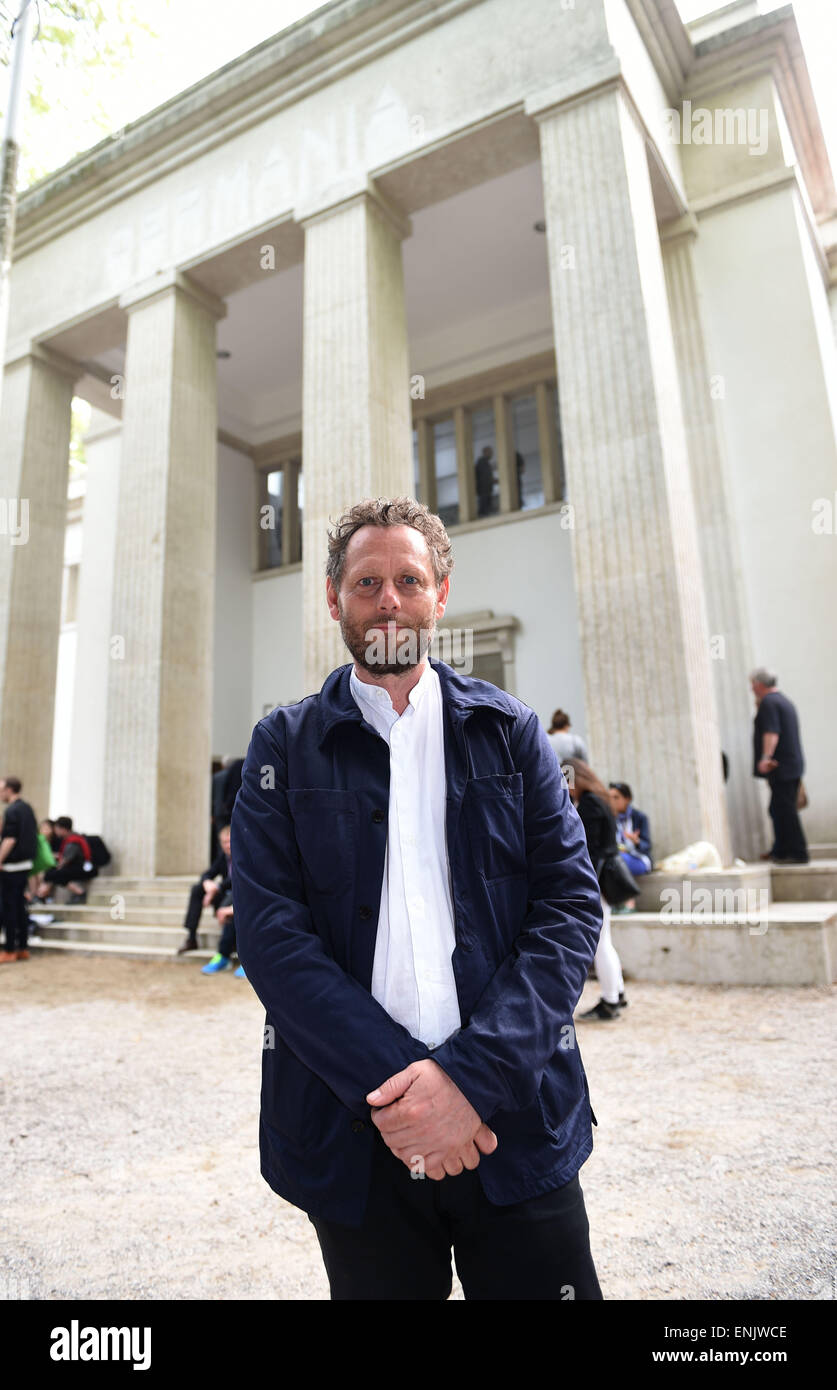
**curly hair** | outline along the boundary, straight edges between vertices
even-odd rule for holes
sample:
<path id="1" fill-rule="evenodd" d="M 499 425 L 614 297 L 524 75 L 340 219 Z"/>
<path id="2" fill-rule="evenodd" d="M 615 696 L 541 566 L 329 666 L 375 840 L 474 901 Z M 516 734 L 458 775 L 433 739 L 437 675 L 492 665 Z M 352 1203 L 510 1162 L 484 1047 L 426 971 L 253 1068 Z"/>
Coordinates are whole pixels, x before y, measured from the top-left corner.
<path id="1" fill-rule="evenodd" d="M 418 530 L 427 542 L 437 589 L 454 568 L 454 562 L 450 540 L 441 519 L 424 505 L 412 498 L 401 496 L 393 499 L 379 498 L 366 498 L 355 504 L 340 516 L 328 534 L 328 557 L 325 569 L 335 588 L 339 591 L 347 548 L 351 538 L 362 526 L 371 525 L 383 527 L 406 525 Z"/>

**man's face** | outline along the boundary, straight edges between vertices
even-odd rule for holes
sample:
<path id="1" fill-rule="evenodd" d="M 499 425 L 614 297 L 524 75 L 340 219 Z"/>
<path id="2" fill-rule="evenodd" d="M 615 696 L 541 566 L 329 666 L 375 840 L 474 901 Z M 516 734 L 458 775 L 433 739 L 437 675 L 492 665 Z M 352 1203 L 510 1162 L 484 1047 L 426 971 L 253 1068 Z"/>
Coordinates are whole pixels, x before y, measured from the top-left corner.
<path id="1" fill-rule="evenodd" d="M 756 680 L 751 680 L 751 687 L 757 703 L 760 702 L 763 697 L 767 692 L 768 688 L 758 681 Z"/>
<path id="2" fill-rule="evenodd" d="M 625 797 L 614 788 L 610 788 L 609 792 L 612 808 L 615 815 L 621 814 L 626 810 L 629 803 L 626 797 Z"/>
<path id="3" fill-rule="evenodd" d="M 12 794 L 5 781 L 0 781 L 0 799 L 3 803 L 7 803 L 11 800 Z"/>
<path id="4" fill-rule="evenodd" d="M 446 577 L 437 591 L 428 545 L 419 531 L 407 525 L 384 527 L 365 525 L 352 536 L 346 551 L 339 595 L 327 578 L 327 599 L 332 617 L 339 622 L 344 642 L 357 664 L 377 676 L 406 673 L 422 660 L 438 619 L 444 615 L 450 580 Z"/>
<path id="5" fill-rule="evenodd" d="M 230 853 L 230 827 L 224 827 L 219 834 L 219 842 L 223 853 L 228 857 Z"/>

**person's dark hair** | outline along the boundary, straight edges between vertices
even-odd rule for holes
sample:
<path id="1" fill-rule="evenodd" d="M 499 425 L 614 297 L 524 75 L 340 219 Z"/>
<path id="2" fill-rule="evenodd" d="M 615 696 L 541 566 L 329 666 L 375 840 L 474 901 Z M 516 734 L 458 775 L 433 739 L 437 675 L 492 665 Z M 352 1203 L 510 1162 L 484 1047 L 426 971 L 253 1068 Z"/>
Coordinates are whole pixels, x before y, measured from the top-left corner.
<path id="1" fill-rule="evenodd" d="M 570 716 L 560 708 L 553 713 L 551 726 L 548 732 L 550 734 L 564 730 L 570 726 Z"/>
<path id="2" fill-rule="evenodd" d="M 630 787 L 627 783 L 611 781 L 609 785 L 610 788 L 615 790 L 628 801 L 632 802 L 632 792 Z"/>
<path id="3" fill-rule="evenodd" d="M 607 809 L 612 810 L 608 791 L 587 762 L 580 758 L 572 757 L 564 761 L 573 769 L 574 779 L 573 786 L 582 793 L 588 790 L 602 800 Z"/>
<path id="4" fill-rule="evenodd" d="M 72 831 L 73 827 L 73 822 L 71 817 L 65 816 L 61 816 L 56 819 L 55 823 L 56 827 L 59 827 L 68 831 Z"/>
<path id="5" fill-rule="evenodd" d="M 19 795 L 22 789 L 22 783 L 20 779 L 10 774 L 2 779 L 5 784 L 15 795 Z"/>
<path id="6" fill-rule="evenodd" d="M 437 588 L 452 571 L 454 564 L 450 539 L 440 518 L 414 499 L 404 496 L 393 499 L 369 498 L 358 502 L 341 515 L 328 534 L 328 558 L 326 564 L 326 574 L 339 592 L 348 543 L 355 532 L 365 525 L 387 526 L 408 525 L 419 531 L 427 543 Z"/>

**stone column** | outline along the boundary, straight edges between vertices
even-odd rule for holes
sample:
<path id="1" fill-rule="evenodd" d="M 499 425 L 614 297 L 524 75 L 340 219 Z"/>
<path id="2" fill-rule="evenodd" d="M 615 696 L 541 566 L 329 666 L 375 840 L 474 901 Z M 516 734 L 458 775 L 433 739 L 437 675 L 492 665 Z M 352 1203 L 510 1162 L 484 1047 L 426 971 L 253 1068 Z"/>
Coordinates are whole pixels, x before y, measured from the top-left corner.
<path id="1" fill-rule="evenodd" d="M 0 438 L 0 772 L 20 776 L 24 795 L 39 817 L 49 814 L 48 805 L 66 521 L 71 407 L 74 381 L 82 374 L 77 365 L 34 344 L 27 353 L 6 365 Z"/>
<path id="2" fill-rule="evenodd" d="M 748 860 L 756 858 L 764 838 L 763 812 L 752 770 L 752 730 L 753 706 L 748 677 L 753 664 L 736 526 L 733 518 L 723 450 L 723 435 L 715 413 L 703 326 L 693 262 L 692 246 L 697 230 L 693 219 L 684 218 L 666 230 L 661 241 L 686 427 L 710 635 L 710 651 L 722 744 L 729 761 L 727 792 L 732 848 L 737 855 Z"/>
<path id="3" fill-rule="evenodd" d="M 618 79 L 562 102 L 527 103 L 539 123 L 553 314 L 569 500 L 575 508 L 573 549 L 589 736 L 600 777 L 628 780 L 649 815 L 657 857 L 701 838 L 715 843 L 726 863 L 730 854 L 721 765 L 721 749 L 708 649 L 708 634 L 684 426 L 660 247 L 642 128 Z"/>
<path id="4" fill-rule="evenodd" d="M 121 421 L 96 410 L 84 438 L 87 465 L 82 524 L 82 547 L 77 602 L 77 629 L 72 719 L 69 755 L 69 805 L 76 823 L 96 833 L 102 828 L 105 779 L 105 748 L 108 688 L 111 659 L 111 609 L 115 561 L 118 541 L 117 526 L 121 440 Z"/>
<path id="5" fill-rule="evenodd" d="M 412 446 L 406 318 L 400 241 L 409 231 L 409 224 L 368 188 L 321 211 L 296 215 L 305 227 L 303 386 L 303 460 L 305 496 L 303 527 L 305 691 L 317 691 L 330 671 L 350 658 L 326 605 L 324 568 L 327 556 L 327 528 L 346 507 L 366 497 L 412 495 Z"/>
<path id="6" fill-rule="evenodd" d="M 115 567 L 110 632 L 110 666 L 105 767 L 104 832 L 120 874 L 144 876 L 196 872 L 205 864 L 208 842 L 211 747 L 212 655 L 217 471 L 216 320 L 225 313 L 223 304 L 181 275 L 156 276 L 120 301 L 129 314 Z"/>

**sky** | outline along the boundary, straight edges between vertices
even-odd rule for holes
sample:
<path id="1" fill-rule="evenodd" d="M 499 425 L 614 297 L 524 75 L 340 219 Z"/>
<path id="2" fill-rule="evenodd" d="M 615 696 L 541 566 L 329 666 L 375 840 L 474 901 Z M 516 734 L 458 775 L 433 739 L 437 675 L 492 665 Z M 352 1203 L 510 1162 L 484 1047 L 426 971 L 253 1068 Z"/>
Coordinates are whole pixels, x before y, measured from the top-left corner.
<path id="1" fill-rule="evenodd" d="M 53 109 L 48 114 L 27 114 L 24 139 L 25 153 L 21 182 L 24 186 L 40 174 L 61 166 L 78 153 L 154 108 L 226 63 L 320 7 L 309 0 L 219 0 L 134 0 L 135 9 L 153 33 L 137 32 L 132 59 L 121 69 L 102 67 L 81 75 L 71 67 L 43 66 L 43 57 L 37 58 Z M 837 171 L 837 85 L 832 78 L 837 69 L 837 0 L 795 0 L 795 8 L 833 166 Z M 719 7 L 717 0 L 676 0 L 686 21 Z M 763 12 L 779 8 L 785 0 L 759 0 Z M 104 8 L 117 19 L 119 0 L 103 0 Z M 0 76 L 0 98 L 4 107 L 8 74 Z"/>

